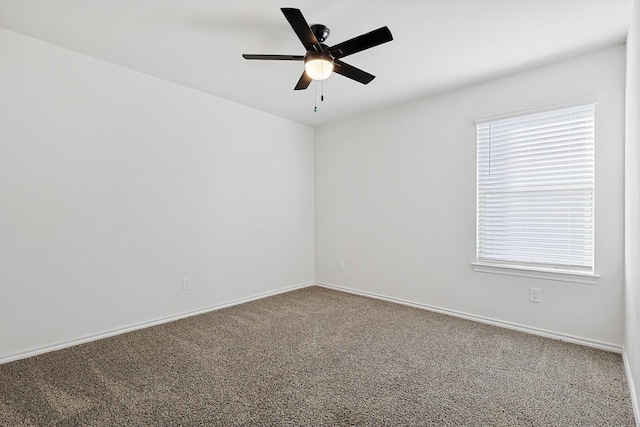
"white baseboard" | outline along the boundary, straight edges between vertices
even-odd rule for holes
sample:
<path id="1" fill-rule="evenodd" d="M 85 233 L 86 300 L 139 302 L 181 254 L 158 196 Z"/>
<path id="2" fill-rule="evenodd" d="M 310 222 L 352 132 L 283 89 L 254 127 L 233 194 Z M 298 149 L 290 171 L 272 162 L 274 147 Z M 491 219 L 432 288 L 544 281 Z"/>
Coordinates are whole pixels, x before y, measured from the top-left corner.
<path id="1" fill-rule="evenodd" d="M 301 284 L 295 285 L 255 295 L 200 309 L 169 316 L 110 330 L 95 334 L 85 336 L 71 340 L 41 347 L 18 353 L 8 355 L 0 358 L 0 364 L 30 357 L 45 353 L 62 349 L 137 330 L 181 319 L 225 308 L 241 304 L 279 294 L 315 285 L 314 281 Z"/>
<path id="2" fill-rule="evenodd" d="M 618 353 L 622 353 L 622 346 L 615 344 L 600 341 L 547 330 L 477 315 L 430 305 L 387 296 L 334 285 L 317 281 L 315 285 L 327 288 L 382 300 L 440 313 L 505 328 L 572 343 Z"/>
<path id="3" fill-rule="evenodd" d="M 631 398 L 632 405 L 636 423 L 636 427 L 640 427 L 640 402 L 638 399 L 640 396 L 637 395 L 633 377 L 631 371 L 628 359 L 626 353 L 625 349 L 623 346 L 622 354 L 627 380 L 629 386 Z"/>

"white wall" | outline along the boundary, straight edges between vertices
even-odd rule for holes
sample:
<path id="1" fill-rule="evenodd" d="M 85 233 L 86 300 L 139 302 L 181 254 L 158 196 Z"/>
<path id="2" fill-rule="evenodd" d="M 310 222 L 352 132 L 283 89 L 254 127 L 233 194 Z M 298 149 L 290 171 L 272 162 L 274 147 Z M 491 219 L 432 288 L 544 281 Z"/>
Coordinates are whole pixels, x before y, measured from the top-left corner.
<path id="1" fill-rule="evenodd" d="M 625 47 L 620 45 L 614 47 L 441 95 L 316 129 L 315 154 L 316 182 L 316 281 L 336 286 L 540 329 L 584 342 L 620 350 L 623 340 L 623 196 Z M 581 284 L 474 272 L 470 264 L 475 256 L 475 180 L 476 118 L 576 100 L 590 96 L 596 97 L 596 270 L 603 276 L 596 285 Z M 542 288 L 542 303 L 529 303 L 527 290 L 532 286 Z M 344 260 L 344 271 L 337 271 L 337 260 Z"/>
<path id="2" fill-rule="evenodd" d="M 640 2 L 636 0 L 633 6 L 630 30 L 627 41 L 626 133 L 625 171 L 625 329 L 624 352 L 628 370 L 637 418 L 640 424 L 640 241 Z"/>
<path id="3" fill-rule="evenodd" d="M 0 362 L 43 348 L 313 281 L 313 141 L 314 129 L 296 123 L 0 29 Z M 181 292 L 181 277 L 192 277 L 192 291 Z"/>

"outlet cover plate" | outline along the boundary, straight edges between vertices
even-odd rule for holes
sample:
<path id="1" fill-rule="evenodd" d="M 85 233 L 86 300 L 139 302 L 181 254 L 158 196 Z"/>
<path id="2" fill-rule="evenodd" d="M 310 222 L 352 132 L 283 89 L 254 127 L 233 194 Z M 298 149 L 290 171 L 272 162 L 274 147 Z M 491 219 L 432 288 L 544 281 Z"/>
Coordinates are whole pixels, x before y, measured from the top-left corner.
<path id="1" fill-rule="evenodd" d="M 530 291 L 529 296 L 529 301 L 531 302 L 540 303 L 541 301 L 541 289 L 539 288 L 530 287 L 529 290 Z"/>

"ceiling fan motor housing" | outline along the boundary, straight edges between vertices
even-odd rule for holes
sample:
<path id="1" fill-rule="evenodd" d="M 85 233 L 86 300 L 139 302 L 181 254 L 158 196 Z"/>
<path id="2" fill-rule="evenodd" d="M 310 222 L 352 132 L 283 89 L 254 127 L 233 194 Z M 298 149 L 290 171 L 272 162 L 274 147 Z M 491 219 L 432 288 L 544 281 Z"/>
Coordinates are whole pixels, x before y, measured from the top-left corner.
<path id="1" fill-rule="evenodd" d="M 330 32 L 329 28 L 324 25 L 320 24 L 315 24 L 310 27 L 314 35 L 319 43 L 323 43 L 329 36 Z"/>

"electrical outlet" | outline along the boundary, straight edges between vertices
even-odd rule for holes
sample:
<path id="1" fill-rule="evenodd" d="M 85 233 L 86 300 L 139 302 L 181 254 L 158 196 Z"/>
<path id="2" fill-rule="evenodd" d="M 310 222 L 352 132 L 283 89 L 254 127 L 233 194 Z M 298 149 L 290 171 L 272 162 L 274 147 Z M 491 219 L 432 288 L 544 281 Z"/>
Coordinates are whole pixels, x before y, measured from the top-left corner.
<path id="1" fill-rule="evenodd" d="M 540 303 L 541 301 L 541 289 L 539 288 L 530 287 L 529 292 L 529 301 L 532 302 Z"/>
<path id="2" fill-rule="evenodd" d="M 341 260 L 337 262 L 337 267 L 339 271 L 343 271 L 344 269 L 344 262 Z"/>
<path id="3" fill-rule="evenodd" d="M 189 277 L 185 277 L 183 278 L 182 279 L 182 290 L 185 291 L 191 290 L 191 278 Z"/>

